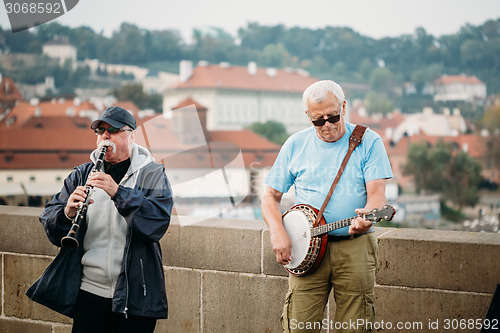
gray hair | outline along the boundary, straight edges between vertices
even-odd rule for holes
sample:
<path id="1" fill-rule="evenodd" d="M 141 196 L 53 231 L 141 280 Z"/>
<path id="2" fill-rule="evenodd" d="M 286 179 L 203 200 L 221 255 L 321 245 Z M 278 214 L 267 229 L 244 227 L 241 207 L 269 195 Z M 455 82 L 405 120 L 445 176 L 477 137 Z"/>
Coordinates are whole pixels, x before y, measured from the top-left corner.
<path id="1" fill-rule="evenodd" d="M 311 85 L 304 91 L 303 96 L 303 104 L 306 110 L 308 110 L 308 102 L 316 103 L 324 101 L 329 93 L 332 93 L 337 99 L 339 103 L 343 103 L 345 96 L 343 91 L 341 87 L 335 82 L 331 80 L 322 80 L 315 83 Z"/>

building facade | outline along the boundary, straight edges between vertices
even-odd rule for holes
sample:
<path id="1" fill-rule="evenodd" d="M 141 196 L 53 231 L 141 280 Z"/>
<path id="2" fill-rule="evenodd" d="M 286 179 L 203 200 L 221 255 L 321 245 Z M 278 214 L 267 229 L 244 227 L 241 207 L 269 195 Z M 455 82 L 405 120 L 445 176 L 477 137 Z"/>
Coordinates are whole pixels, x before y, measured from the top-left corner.
<path id="1" fill-rule="evenodd" d="M 193 69 L 191 61 L 180 61 L 180 82 L 163 91 L 163 112 L 169 112 L 178 104 L 187 98 L 193 98 L 206 107 L 209 111 L 207 115 L 207 127 L 211 130 L 240 130 L 255 122 L 264 122 L 271 120 L 283 123 L 289 133 L 297 132 L 309 126 L 302 101 L 302 93 L 311 84 L 319 80 L 311 77 L 306 72 L 299 70 L 280 70 L 272 68 L 258 68 L 255 62 L 250 62 L 247 67 L 241 66 L 233 66 L 227 63 L 223 63 L 216 65 L 201 62 Z"/>
<path id="2" fill-rule="evenodd" d="M 487 88 L 485 83 L 484 83 L 475 76 L 467 76 L 463 74 L 459 75 L 444 75 L 434 81 L 433 85 L 434 89 L 434 101 L 447 102 L 454 102 L 459 101 L 471 103 L 478 100 L 485 100 L 487 95 Z"/>

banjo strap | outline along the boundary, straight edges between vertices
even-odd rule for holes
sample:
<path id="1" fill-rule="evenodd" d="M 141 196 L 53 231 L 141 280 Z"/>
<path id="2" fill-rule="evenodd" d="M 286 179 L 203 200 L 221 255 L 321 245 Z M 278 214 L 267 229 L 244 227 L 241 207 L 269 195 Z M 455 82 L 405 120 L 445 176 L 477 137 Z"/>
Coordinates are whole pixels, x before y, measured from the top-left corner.
<path id="1" fill-rule="evenodd" d="M 320 210 L 316 217 L 315 226 L 319 226 L 321 218 L 331 197 L 340 178 L 346 166 L 351 155 L 354 150 L 362 141 L 362 139 L 367 128 L 366 126 L 357 124 L 349 139 L 349 147 L 345 157 L 332 184 L 330 189 Z"/>

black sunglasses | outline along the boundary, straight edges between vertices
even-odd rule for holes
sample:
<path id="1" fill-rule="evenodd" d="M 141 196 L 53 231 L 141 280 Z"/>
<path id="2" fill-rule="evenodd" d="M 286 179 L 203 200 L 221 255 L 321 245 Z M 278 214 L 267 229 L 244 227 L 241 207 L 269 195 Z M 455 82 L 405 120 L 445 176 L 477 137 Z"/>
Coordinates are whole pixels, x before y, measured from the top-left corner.
<path id="1" fill-rule="evenodd" d="M 316 126 L 323 126 L 326 122 L 327 121 L 333 124 L 338 122 L 340 119 L 341 115 L 340 114 L 336 114 L 338 115 L 331 116 L 326 119 L 322 118 L 321 118 L 317 120 L 311 120 L 312 123 Z"/>
<path id="2" fill-rule="evenodd" d="M 98 128 L 94 129 L 95 134 L 98 135 L 103 135 L 106 130 L 107 130 L 110 135 L 125 131 L 132 131 L 131 129 L 127 128 L 122 128 L 111 127 L 107 128 Z"/>

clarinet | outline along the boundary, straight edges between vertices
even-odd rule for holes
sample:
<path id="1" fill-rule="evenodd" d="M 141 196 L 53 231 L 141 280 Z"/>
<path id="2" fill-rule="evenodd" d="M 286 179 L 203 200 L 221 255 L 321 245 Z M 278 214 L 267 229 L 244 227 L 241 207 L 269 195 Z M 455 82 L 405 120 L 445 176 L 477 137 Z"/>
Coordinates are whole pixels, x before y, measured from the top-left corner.
<path id="1" fill-rule="evenodd" d="M 78 237 L 80 227 L 85 220 L 92 192 L 93 186 L 87 185 L 86 184 L 85 189 L 86 196 L 85 201 L 80 203 L 77 213 L 73 219 L 72 225 L 67 235 L 61 239 L 61 246 L 71 249 L 75 249 L 79 246 Z M 106 152 L 109 146 L 102 146 L 102 147 L 97 160 L 91 172 L 92 173 L 98 171 L 101 167 L 103 163 Z"/>

